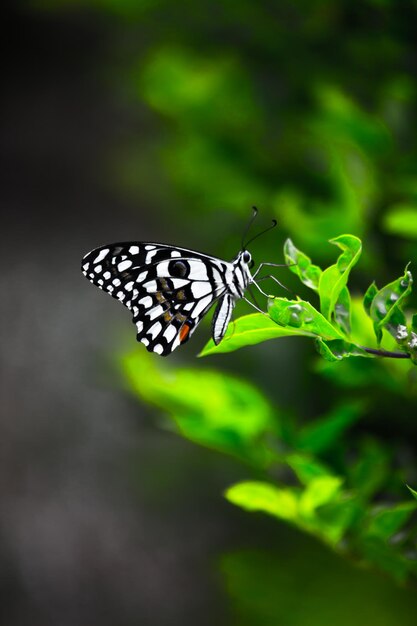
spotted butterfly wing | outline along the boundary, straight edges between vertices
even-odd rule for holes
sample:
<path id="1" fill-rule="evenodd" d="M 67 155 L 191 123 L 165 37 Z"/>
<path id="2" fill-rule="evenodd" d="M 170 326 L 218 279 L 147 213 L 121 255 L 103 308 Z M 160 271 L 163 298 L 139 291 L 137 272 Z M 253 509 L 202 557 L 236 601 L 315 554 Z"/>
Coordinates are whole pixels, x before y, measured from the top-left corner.
<path id="1" fill-rule="evenodd" d="M 161 244 L 130 242 L 103 246 L 88 253 L 82 260 L 82 272 L 91 282 L 123 303 L 132 313 L 137 330 L 137 339 L 143 343 L 149 351 L 166 356 L 190 338 L 204 315 L 215 301 L 221 298 L 214 320 L 213 335 L 217 344 L 224 335 L 234 304 L 234 298 L 226 292 L 232 265 L 223 261 L 194 251 Z"/>

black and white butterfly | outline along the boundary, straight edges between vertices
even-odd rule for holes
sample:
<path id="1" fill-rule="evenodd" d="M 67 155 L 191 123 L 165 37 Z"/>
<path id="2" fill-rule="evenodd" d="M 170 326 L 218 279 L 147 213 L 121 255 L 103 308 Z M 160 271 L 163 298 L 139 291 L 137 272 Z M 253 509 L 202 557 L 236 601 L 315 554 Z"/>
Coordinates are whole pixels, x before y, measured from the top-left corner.
<path id="1" fill-rule="evenodd" d="M 218 302 L 212 322 L 212 338 L 217 345 L 224 338 L 236 301 L 243 298 L 258 310 L 258 306 L 245 298 L 245 291 L 252 283 L 265 295 L 255 280 L 262 266 L 276 264 L 262 263 L 252 276 L 250 269 L 253 265 L 252 256 L 244 247 L 230 263 L 192 250 L 158 243 L 128 242 L 101 246 L 88 253 L 82 260 L 82 273 L 94 284 L 120 301 L 131 311 L 137 330 L 137 340 L 143 343 L 149 351 L 166 356 L 189 339 L 214 302 Z"/>

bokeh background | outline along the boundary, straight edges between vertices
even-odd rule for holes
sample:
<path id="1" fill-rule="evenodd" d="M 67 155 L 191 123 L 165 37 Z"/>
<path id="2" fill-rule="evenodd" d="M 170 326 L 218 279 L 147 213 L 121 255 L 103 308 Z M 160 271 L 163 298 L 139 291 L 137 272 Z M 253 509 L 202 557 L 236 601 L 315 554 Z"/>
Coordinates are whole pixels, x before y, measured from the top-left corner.
<path id="1" fill-rule="evenodd" d="M 413 501 L 404 484 L 417 487 L 416 379 L 408 363 L 354 362 L 332 365 L 320 362 L 309 340 L 285 339 L 198 361 L 195 356 L 210 336 L 208 320 L 187 345 L 166 360 L 143 355 L 126 310 L 84 281 L 79 269 L 81 255 L 100 244 L 131 239 L 170 242 L 228 258 L 235 256 L 253 203 L 260 207 L 259 228 L 275 216 L 280 227 L 253 244 L 254 259 L 282 262 L 282 244 L 288 236 L 317 262 L 326 265 L 336 257 L 327 240 L 346 231 L 364 239 L 364 255 L 352 278 L 354 292 L 362 294 L 373 278 L 381 285 L 399 276 L 417 253 L 416 2 L 320 0 L 306 1 L 33 0 L 13 2 L 3 8 L 0 199 L 2 211 L 1 275 L 0 594 L 1 623 L 10 626 L 234 624 L 241 626 L 411 625 L 415 623 L 416 525 L 407 508 L 406 527 L 390 526 L 381 543 L 371 522 L 379 508 Z M 239 409 L 227 395 L 236 376 L 246 382 L 242 408 L 266 406 L 276 426 L 272 446 L 287 446 L 301 454 L 294 431 L 334 415 L 339 426 L 314 450 L 308 450 L 312 469 L 321 461 L 361 495 L 372 538 L 360 527 L 361 541 L 349 544 L 349 534 L 331 547 L 326 534 L 235 507 L 221 496 L 226 487 L 243 480 L 265 479 L 266 469 L 256 456 L 260 431 L 256 407 L 246 435 L 239 425 Z M 293 487 L 296 476 L 268 467 L 268 478 Z M 217 404 L 219 380 L 225 380 L 224 407 L 230 400 L 233 416 Z M 361 400 L 354 412 L 339 419 L 345 403 Z M 282 271 L 279 279 L 295 289 L 291 277 Z M 251 312 L 241 304 L 237 314 Z"/>

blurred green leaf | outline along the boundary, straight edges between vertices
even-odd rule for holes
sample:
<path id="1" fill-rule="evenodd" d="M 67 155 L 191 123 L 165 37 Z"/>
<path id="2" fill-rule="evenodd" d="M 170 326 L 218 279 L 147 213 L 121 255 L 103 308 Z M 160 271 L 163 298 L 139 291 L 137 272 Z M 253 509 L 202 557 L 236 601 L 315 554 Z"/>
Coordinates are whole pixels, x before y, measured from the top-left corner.
<path id="1" fill-rule="evenodd" d="M 363 415 L 364 409 L 364 403 L 360 401 L 347 401 L 342 404 L 335 406 L 328 415 L 315 419 L 312 423 L 305 426 L 301 430 L 298 435 L 297 448 L 315 454 L 319 454 L 330 448 L 346 431 L 352 425 Z"/>
<path id="2" fill-rule="evenodd" d="M 383 225 L 387 232 L 407 238 L 412 239 L 417 238 L 417 205 L 398 204 L 391 207 L 384 216 L 383 221 Z"/>
<path id="3" fill-rule="evenodd" d="M 327 467 L 314 456 L 303 453 L 301 454 L 297 452 L 285 455 L 283 459 L 284 462 L 290 466 L 302 484 L 307 485 L 313 480 L 319 477 L 328 476 L 330 473 L 329 468 Z"/>
<path id="4" fill-rule="evenodd" d="M 417 500 L 417 491 L 412 488 L 411 487 L 407 485 L 407 487 L 412 495 L 413 495 L 416 500 Z"/>
<path id="5" fill-rule="evenodd" d="M 270 461 L 270 454 L 259 438 L 271 425 L 271 408 L 261 393 L 248 383 L 233 376 L 218 371 L 180 368 L 176 369 L 157 364 L 155 357 L 134 353 L 125 356 L 122 361 L 123 370 L 133 391 L 146 401 L 160 408 L 172 417 L 182 435 L 205 446 L 216 448 L 262 465 Z"/>
<path id="6" fill-rule="evenodd" d="M 367 500 L 372 497 L 382 488 L 388 477 L 390 470 L 390 456 L 389 451 L 376 440 L 371 438 L 367 438 L 360 442 L 357 452 L 357 458 L 350 463 L 348 469 L 349 483 L 363 499 Z"/>
<path id="7" fill-rule="evenodd" d="M 343 310 L 338 314 L 340 326 L 340 318 L 344 319 L 341 327 L 344 332 L 350 328 L 350 304 L 349 297 L 344 293 L 340 301 L 341 295 L 346 286 L 351 269 L 357 262 L 361 253 L 362 246 L 359 238 L 351 235 L 342 235 L 329 242 L 338 246 L 343 251 L 335 264 L 327 268 L 321 275 L 319 285 L 320 304 L 321 312 L 327 320 L 331 321 L 335 316 L 335 310 L 338 306 Z"/>
<path id="8" fill-rule="evenodd" d="M 258 111 L 248 78 L 240 65 L 231 57 L 213 57 L 197 54 L 185 48 L 172 46 L 155 50 L 148 60 L 140 75 L 140 87 L 144 97 L 153 108 L 170 117 L 180 119 L 183 125 L 223 129 L 228 128 L 236 131 L 245 127 L 249 121 L 255 124 L 259 123 Z"/>
<path id="9" fill-rule="evenodd" d="M 315 513 L 318 508 L 333 501 L 339 496 L 343 481 L 340 477 L 332 476 L 319 476 L 310 482 L 300 496 L 299 505 L 300 514 L 307 519 L 315 517 Z"/>
<path id="10" fill-rule="evenodd" d="M 221 556 L 221 569 L 230 602 L 232 618 L 230 623 L 243 626 L 350 626 L 356 622 L 361 626 L 414 626 L 417 607 L 416 594 L 409 588 L 392 584 L 388 577 L 376 575 L 367 568 L 354 568 L 350 561 L 343 561 L 329 550 L 321 550 L 318 543 L 296 533 L 278 533 L 274 538 L 268 536 L 258 549 L 234 550 Z"/>
<path id="11" fill-rule="evenodd" d="M 375 536 L 382 540 L 386 541 L 403 527 L 410 518 L 412 514 L 417 508 L 417 503 L 413 502 L 401 503 L 391 507 L 383 506 L 378 506 L 374 511 L 369 513 L 369 517 L 367 521 L 366 534 L 370 536 Z"/>
<path id="12" fill-rule="evenodd" d="M 356 496 L 344 492 L 340 497 L 321 506 L 319 511 L 319 515 L 322 526 L 325 530 L 325 537 L 328 542 L 340 548 L 340 543 L 347 531 L 355 525 L 358 520 L 362 518 L 365 506 L 360 502 Z"/>
<path id="13" fill-rule="evenodd" d="M 320 278 L 322 271 L 320 267 L 312 264 L 309 257 L 295 247 L 292 241 L 288 238 L 284 244 L 284 252 L 285 262 L 288 264 L 290 271 L 297 275 L 303 283 L 318 292 Z"/>
<path id="14" fill-rule="evenodd" d="M 251 511 L 259 511 L 270 514 L 281 519 L 295 521 L 298 516 L 298 494 L 289 488 L 279 488 L 267 483 L 250 481 L 246 481 L 229 487 L 225 493 L 226 499 L 232 503 L 245 509 Z"/>

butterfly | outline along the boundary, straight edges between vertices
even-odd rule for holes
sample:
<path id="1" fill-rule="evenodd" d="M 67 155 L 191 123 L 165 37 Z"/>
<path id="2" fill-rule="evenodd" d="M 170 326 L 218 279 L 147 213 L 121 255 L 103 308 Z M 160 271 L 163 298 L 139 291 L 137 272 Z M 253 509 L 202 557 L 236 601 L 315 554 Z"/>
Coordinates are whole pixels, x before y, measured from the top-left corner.
<path id="1" fill-rule="evenodd" d="M 81 263 L 82 271 L 88 280 L 120 301 L 131 311 L 137 331 L 137 340 L 146 346 L 147 350 L 166 357 L 191 337 L 202 319 L 214 303 L 218 302 L 212 321 L 212 335 L 215 345 L 219 344 L 225 335 L 236 301 L 243 299 L 260 311 L 259 307 L 245 297 L 245 291 L 253 284 L 266 296 L 255 280 L 261 268 L 266 265 L 277 265 L 263 262 L 252 276 L 250 270 L 254 264 L 250 253 L 242 241 L 242 248 L 235 258 L 230 262 L 192 250 L 159 243 L 137 242 L 125 242 L 101 246 L 86 254 Z M 249 226 L 256 215 L 256 211 Z M 276 225 L 275 219 L 272 228 Z"/>

